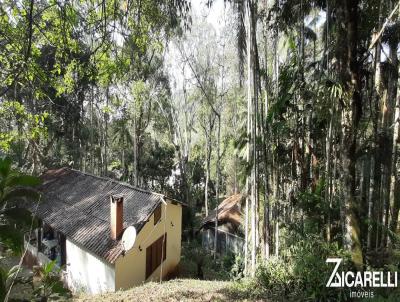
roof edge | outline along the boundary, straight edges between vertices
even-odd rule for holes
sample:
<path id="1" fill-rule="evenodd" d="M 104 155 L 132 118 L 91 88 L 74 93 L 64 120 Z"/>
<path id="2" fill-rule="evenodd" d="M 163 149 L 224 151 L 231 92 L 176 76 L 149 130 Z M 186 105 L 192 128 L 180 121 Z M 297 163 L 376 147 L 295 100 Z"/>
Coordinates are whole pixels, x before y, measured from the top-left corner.
<path id="1" fill-rule="evenodd" d="M 144 193 L 156 195 L 157 196 L 163 198 L 172 199 L 168 197 L 167 197 L 163 194 L 143 189 L 132 185 L 126 182 L 117 180 L 112 178 L 99 176 L 94 174 L 75 169 L 68 167 L 61 167 L 63 168 L 55 169 L 47 169 L 42 175 L 49 171 L 55 170 L 59 170 L 63 169 L 64 170 L 68 170 L 99 179 L 107 181 L 111 181 L 111 182 L 122 185 L 127 187 Z"/>

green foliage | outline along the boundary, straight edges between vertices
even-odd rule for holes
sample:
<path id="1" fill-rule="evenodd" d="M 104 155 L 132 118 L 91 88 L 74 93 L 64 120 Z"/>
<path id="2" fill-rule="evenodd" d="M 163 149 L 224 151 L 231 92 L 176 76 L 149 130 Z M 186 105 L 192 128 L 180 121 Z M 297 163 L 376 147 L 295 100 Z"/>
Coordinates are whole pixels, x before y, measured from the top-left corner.
<path id="1" fill-rule="evenodd" d="M 15 198 L 29 198 L 34 199 L 38 197 L 37 191 L 32 188 L 36 186 L 41 182 L 39 178 L 21 173 L 18 171 L 12 168 L 12 162 L 10 158 L 6 157 L 4 158 L 0 158 L 0 205 L 2 206 L 8 201 L 10 201 Z"/>
<path id="2" fill-rule="evenodd" d="M 267 118 L 270 123 L 275 119 L 277 120 L 285 118 L 282 115 L 287 112 L 288 108 L 291 106 L 290 102 L 293 98 L 295 92 L 298 88 L 300 84 L 297 80 L 298 76 L 298 67 L 294 58 L 293 60 L 286 65 L 282 66 L 281 71 L 279 77 L 279 92 L 277 100 L 273 104 L 269 110 Z"/>
<path id="3" fill-rule="evenodd" d="M 6 152 L 10 151 L 11 145 L 16 143 L 19 140 L 38 141 L 47 137 L 47 132 L 46 121 L 49 115 L 46 111 L 40 114 L 31 114 L 24 105 L 15 101 L 5 101 L 0 104 L 0 151 Z M 10 122 L 14 122 L 21 129 L 18 131 L 10 127 Z"/>
<path id="4" fill-rule="evenodd" d="M 166 144 L 160 145 L 157 141 L 153 144 L 148 144 L 151 150 L 144 150 L 143 155 L 140 159 L 141 171 L 141 175 L 143 176 L 147 183 L 151 183 L 150 188 L 155 191 L 165 192 L 167 186 L 167 182 L 173 168 L 175 152 L 174 147 L 170 145 Z"/>
<path id="5" fill-rule="evenodd" d="M 4 300 L 13 280 L 15 280 L 14 284 L 19 282 L 20 281 L 16 279 L 19 267 L 20 266 L 16 265 L 11 268 L 12 269 L 7 270 L 3 268 L 0 265 L 0 300 L 4 302 Z"/>
<path id="6" fill-rule="evenodd" d="M 293 268 L 286 263 L 283 259 L 275 258 L 271 258 L 263 265 L 259 267 L 256 273 L 256 279 L 258 283 L 258 286 L 266 290 L 276 291 L 276 293 L 280 292 L 284 295 L 289 293 L 295 284 L 297 280 L 294 280 L 293 272 Z"/>
<path id="7" fill-rule="evenodd" d="M 193 240 L 193 241 L 183 244 L 182 251 L 182 258 L 180 264 L 180 277 L 185 278 L 189 278 L 211 280 L 226 280 L 230 279 L 229 273 L 227 272 L 230 268 L 225 267 L 223 259 L 219 259 L 215 261 L 212 255 L 206 250 L 205 250 L 197 240 Z"/>
<path id="8" fill-rule="evenodd" d="M 244 276 L 244 260 L 242 255 L 238 254 L 230 253 L 225 254 L 227 255 L 223 255 L 222 259 L 222 263 L 224 268 L 229 274 L 230 279 L 235 281 L 238 280 L 242 279 Z"/>
<path id="9" fill-rule="evenodd" d="M 63 283 L 60 279 L 60 273 L 63 269 L 56 266 L 56 261 L 54 260 L 36 269 L 34 278 L 38 278 L 37 282 L 40 284 L 36 286 L 33 293 L 35 298 L 39 298 L 43 301 L 46 301 L 51 298 L 52 301 L 56 299 L 56 297 L 68 297 L 69 291 L 63 287 Z"/>
<path id="10" fill-rule="evenodd" d="M 344 265 L 340 268 L 344 270 L 349 267 L 349 256 L 342 250 L 340 250 L 337 244 L 330 244 L 325 241 L 325 239 L 318 236 L 309 235 L 303 240 L 294 245 L 290 252 L 293 256 L 292 262 L 293 268 L 293 276 L 295 280 L 298 280 L 299 291 L 304 295 L 305 299 L 324 301 L 335 299 L 337 301 L 342 300 L 346 300 L 348 294 L 346 290 L 327 288 L 326 283 L 332 271 L 332 266 L 325 262 L 327 258 L 334 256 L 344 259 Z"/>
<path id="11" fill-rule="evenodd" d="M 350 267 L 349 255 L 340 250 L 336 244 L 332 244 L 326 243 L 324 239 L 319 236 L 308 235 L 301 240 L 298 240 L 292 247 L 286 250 L 285 254 L 279 257 L 272 257 L 264 262 L 257 268 L 255 279 L 245 279 L 236 284 L 236 288 L 244 294 L 256 299 L 271 299 L 283 301 L 345 301 L 349 300 L 349 295 L 347 289 L 333 288 L 327 288 L 326 284 L 332 271 L 332 267 L 324 261 L 329 257 L 340 257 L 344 259 L 344 263 L 341 269 L 345 270 Z"/>
<path id="12" fill-rule="evenodd" d="M 7 224 L 3 224 L 1 225 L 0 226 L 0 241 L 2 245 L 6 247 L 12 251 L 16 254 L 20 254 L 22 253 L 23 243 L 23 235 L 20 228 L 17 228 L 13 225 Z M 12 221 L 8 218 L 7 223 L 11 223 L 10 222 Z M 7 217 L 3 217 L 3 223 L 6 223 L 4 220 Z"/>
<path id="13" fill-rule="evenodd" d="M 376 293 L 376 290 L 372 299 L 370 298 L 366 298 L 361 301 L 363 301 L 367 302 L 368 301 L 381 302 L 385 301 L 386 302 L 396 302 L 400 300 L 400 290 L 397 288 L 393 289 L 390 289 L 389 293 L 385 294 Z"/>
<path id="14" fill-rule="evenodd" d="M 35 173 L 45 167 L 57 166 L 73 163 L 81 168 L 83 163 L 89 161 L 89 171 L 94 172 L 94 162 L 102 157 L 103 136 L 93 129 L 103 130 L 105 120 L 112 122 L 120 117 L 121 110 L 112 111 L 110 105 L 105 103 L 122 97 L 126 103 L 137 100 L 133 115 L 122 118 L 138 117 L 142 108 L 150 108 L 155 96 L 169 96 L 168 83 L 163 71 L 163 57 L 166 43 L 179 27 L 189 25 L 189 3 L 185 0 L 171 2 L 161 1 L 120 2 L 115 0 L 109 1 L 68 1 L 60 3 L 53 1 L 23 1 L 17 5 L 13 1 L 5 0 L 0 4 L 0 97 L 2 101 L 0 107 L 0 150 L 17 157 L 19 166 L 34 167 Z M 119 85 L 125 87 L 127 82 L 136 88 L 131 91 L 132 97 L 121 92 Z M 128 167 L 123 167 L 126 180 Z M 140 123 L 138 128 L 141 132 L 145 130 Z M 148 121 L 147 115 L 142 121 Z"/>
<path id="15" fill-rule="evenodd" d="M 0 159 L 0 239 L 3 244 L 15 252 L 19 252 L 23 244 L 23 236 L 21 231 L 23 231 L 25 226 L 31 222 L 32 218 L 30 216 L 30 220 L 27 224 L 27 218 L 23 209 L 18 209 L 18 204 L 21 202 L 30 202 L 33 200 L 38 200 L 40 194 L 33 188 L 41 183 L 39 178 L 22 173 L 12 168 L 12 162 L 10 158 L 6 157 Z"/>
<path id="16" fill-rule="evenodd" d="M 221 197 L 239 189 L 244 193 L 246 180 L 253 180 L 249 185 L 270 196 L 271 224 L 280 223 L 280 234 L 271 236 L 271 242 L 281 240 L 282 259 L 274 259 L 259 268 L 255 282 L 259 290 L 301 299 L 324 300 L 332 298 L 332 292 L 321 289 L 326 266 L 324 260 L 329 254 L 342 255 L 337 245 L 342 237 L 340 210 L 344 188 L 336 185 L 343 182 L 342 140 L 347 130 L 339 128 L 346 116 L 340 114 L 358 104 L 350 103 L 354 78 L 367 90 L 360 92 L 362 98 L 361 123 L 368 131 L 353 128 L 356 145 L 373 150 L 366 158 L 379 152 L 395 127 L 385 118 L 394 112 L 389 91 L 380 91 L 376 84 L 390 85 L 386 70 L 390 60 L 381 64 L 364 49 L 391 4 L 376 5 L 376 1 L 359 1 L 360 19 L 355 34 L 358 40 L 350 53 L 335 45 L 336 41 L 352 42 L 339 32 L 352 27 L 335 23 L 341 19 L 341 4 L 346 2 L 284 0 L 265 6 L 256 1 L 233 3 L 239 20 L 239 64 L 230 51 L 236 18 L 218 33 L 205 21 L 185 37 L 188 45 L 173 45 L 182 55 L 182 76 L 173 74 L 170 80 L 167 73 L 179 70 L 163 64 L 168 43 L 173 35 L 180 36 L 182 27 L 188 26 L 190 2 L 185 0 L 169 1 L 21 1 L 3 0 L 0 6 L 0 153 L 12 154 L 17 166 L 37 174 L 45 168 L 67 165 L 103 176 L 113 176 L 191 203 L 191 208 L 184 208 L 184 227 L 189 226 L 191 239 L 201 217 L 199 213 L 204 204 L 205 136 L 212 149 L 209 188 L 209 208 L 215 207 Z M 13 172 L 9 158 L 0 161 L 0 204 L 8 207 L 1 212 L 0 240 L 16 251 L 23 239 L 14 224 L 23 220 L 8 209 L 29 198 L 38 199 L 38 193 L 31 188 L 39 183 L 37 178 Z M 240 256 L 228 255 L 214 262 L 197 246 L 191 246 L 184 259 L 216 272 L 228 271 L 231 279 L 242 278 L 243 264 Z M 257 48 L 249 49 L 248 93 L 258 92 L 257 102 L 246 103 L 242 74 L 237 84 L 236 63 L 242 73 L 246 33 Z M 373 228 L 372 236 L 388 232 L 391 242 L 398 244 L 398 235 L 381 223 L 385 202 L 374 202 L 372 217 L 364 226 Z M 398 43 L 398 22 L 388 22 L 381 42 Z M 254 37 L 243 26 L 244 10 L 253 6 L 248 17 L 256 17 Z M 385 196 L 388 172 L 376 174 L 378 196 Z M 357 171 L 353 185 L 357 202 L 364 198 Z M 221 143 L 216 146 L 216 116 L 221 116 Z M 220 196 L 216 196 L 217 161 L 221 163 Z M 324 177 L 333 182 L 332 198 L 327 203 L 325 195 L 328 184 Z M 257 136 L 251 149 L 247 127 L 254 129 Z M 257 156 L 260 161 L 255 179 L 249 178 Z M 380 158 L 374 165 L 391 169 L 391 165 Z M 351 79 L 335 70 L 343 68 L 352 71 Z M 266 200 L 262 196 L 258 216 L 261 220 Z M 356 167 L 365 160 L 357 155 L 351 158 Z M 329 226 L 331 244 L 323 243 Z M 383 80 L 374 77 L 375 70 L 378 65 Z M 351 69 L 346 67 L 341 56 L 351 60 Z M 327 148 L 329 139 L 334 147 L 329 155 Z M 369 140 L 375 129 L 379 140 Z M 221 149 L 221 160 L 216 158 L 216 147 Z M 327 138 L 329 124 L 334 132 Z M 256 70 L 252 82 L 251 67 Z M 248 159 L 250 149 L 255 159 Z M 378 102 L 386 106 L 379 109 Z"/>

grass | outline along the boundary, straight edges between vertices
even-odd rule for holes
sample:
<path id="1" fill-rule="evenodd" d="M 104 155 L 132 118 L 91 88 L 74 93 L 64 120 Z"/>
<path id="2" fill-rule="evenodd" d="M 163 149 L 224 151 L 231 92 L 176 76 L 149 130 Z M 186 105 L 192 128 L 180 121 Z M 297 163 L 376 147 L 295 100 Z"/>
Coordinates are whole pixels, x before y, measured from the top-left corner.
<path id="1" fill-rule="evenodd" d="M 185 244 L 179 270 L 179 279 L 175 279 L 161 283 L 155 282 L 146 283 L 128 290 L 92 295 L 83 293 L 75 295 L 71 298 L 62 298 L 57 301 L 93 302 L 98 301 L 138 301 L 143 302 L 152 301 L 257 301 L 270 301 L 265 299 L 260 299 L 261 295 L 254 290 L 252 286 L 246 285 L 246 282 L 235 282 L 229 280 L 229 274 L 222 258 L 215 262 L 212 257 L 208 254 L 200 247 L 196 245 L 189 245 Z M 28 289 L 17 286 L 13 290 L 13 298 L 17 301 L 29 300 L 32 295 L 32 288 Z M 204 280 L 198 280 L 198 263 L 201 262 L 201 267 Z M 7 263 L 9 267 L 18 263 L 18 257 L 14 257 L 12 263 Z M 6 263 L 0 261 L 0 265 L 5 266 Z M 54 301 L 52 297 L 49 301 Z"/>
<path id="2" fill-rule="evenodd" d="M 81 294 L 73 298 L 73 301 L 82 302 L 107 301 L 138 301 L 143 302 L 152 301 L 247 301 L 267 301 L 264 299 L 250 298 L 250 296 L 255 297 L 254 293 L 249 293 L 248 288 L 236 282 L 229 281 L 229 274 L 222 260 L 215 262 L 212 257 L 199 245 L 194 243 L 191 244 L 183 243 L 182 256 L 179 268 L 179 279 L 175 279 L 160 283 L 154 282 L 146 283 L 140 286 L 134 287 L 128 290 L 102 294 L 92 296 L 87 294 Z M 198 280 L 198 264 L 201 263 L 201 267 L 203 280 Z"/>
<path id="3" fill-rule="evenodd" d="M 87 295 L 82 295 L 74 297 L 73 301 L 80 302 L 111 301 L 119 302 L 126 301 L 154 302 L 158 301 L 162 302 L 173 301 L 267 301 L 264 299 L 256 299 L 247 297 L 240 289 L 236 287 L 234 282 L 224 281 L 199 280 L 195 279 L 176 279 L 160 283 L 150 282 L 129 290 L 103 294 L 93 296 Z"/>

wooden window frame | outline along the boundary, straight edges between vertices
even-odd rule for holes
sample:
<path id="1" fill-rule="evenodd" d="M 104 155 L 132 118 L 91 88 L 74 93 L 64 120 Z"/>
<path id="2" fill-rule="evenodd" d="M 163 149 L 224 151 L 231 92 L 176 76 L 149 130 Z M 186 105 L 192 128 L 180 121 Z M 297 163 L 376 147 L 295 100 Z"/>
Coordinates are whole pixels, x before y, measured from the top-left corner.
<path id="1" fill-rule="evenodd" d="M 59 241 L 60 247 L 61 261 L 61 265 L 64 266 L 66 265 L 66 236 L 64 234 L 60 233 L 59 234 Z"/>
<path id="2" fill-rule="evenodd" d="M 150 277 L 153 272 L 166 260 L 167 244 L 167 233 L 165 233 L 155 241 L 149 246 L 146 249 L 146 279 Z"/>
<path id="3" fill-rule="evenodd" d="M 160 203 L 154 211 L 154 225 L 156 225 L 161 219 L 162 210 L 161 209 L 161 205 Z"/>

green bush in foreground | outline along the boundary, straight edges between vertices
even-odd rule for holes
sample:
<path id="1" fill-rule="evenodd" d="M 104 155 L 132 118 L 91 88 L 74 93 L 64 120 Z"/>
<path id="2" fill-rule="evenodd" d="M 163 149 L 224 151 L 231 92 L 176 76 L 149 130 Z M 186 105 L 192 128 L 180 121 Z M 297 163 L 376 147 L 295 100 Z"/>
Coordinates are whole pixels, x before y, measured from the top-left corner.
<path id="1" fill-rule="evenodd" d="M 344 259 L 342 270 L 349 266 L 348 256 L 334 244 L 328 244 L 316 236 L 309 236 L 298 242 L 288 249 L 288 253 L 279 257 L 272 257 L 257 268 L 255 278 L 251 279 L 243 280 L 235 285 L 235 290 L 242 292 L 244 296 L 277 300 L 308 301 L 345 301 L 350 300 L 348 290 L 336 288 L 327 288 L 326 283 L 332 271 L 333 267 L 325 262 L 328 257 L 340 257 Z"/>
<path id="2" fill-rule="evenodd" d="M 298 240 L 285 250 L 288 251 L 278 257 L 273 257 L 259 265 L 254 278 L 247 278 L 234 283 L 232 290 L 235 294 L 243 299 L 249 299 L 279 301 L 351 301 L 350 292 L 359 290 L 344 288 L 331 288 L 325 286 L 333 270 L 333 264 L 326 263 L 326 259 L 332 257 L 342 258 L 343 261 L 338 271 L 355 271 L 355 268 L 351 266 L 350 256 L 339 248 L 337 244 L 327 243 L 317 235 L 308 235 L 304 238 Z M 367 292 L 373 292 L 373 298 L 366 298 L 365 301 L 400 301 L 400 290 L 391 288 L 375 288 L 371 289 L 363 289 Z M 380 270 L 393 272 L 397 270 L 397 261 L 391 260 L 395 264 L 379 268 L 368 266 L 365 268 L 370 271 L 378 271 Z"/>

